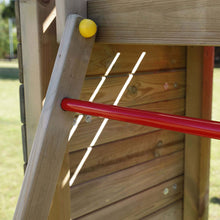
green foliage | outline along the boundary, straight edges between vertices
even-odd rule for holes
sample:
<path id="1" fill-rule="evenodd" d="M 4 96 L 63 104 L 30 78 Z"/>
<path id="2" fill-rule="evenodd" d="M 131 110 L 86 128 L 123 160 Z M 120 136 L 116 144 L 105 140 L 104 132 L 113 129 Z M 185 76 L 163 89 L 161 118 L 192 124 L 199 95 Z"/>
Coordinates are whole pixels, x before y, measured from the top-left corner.
<path id="1" fill-rule="evenodd" d="M 9 50 L 9 44 L 8 29 L 8 23 L 7 21 L 0 18 L 0 34 L 1 32 L 0 37 L 0 56 L 1 58 L 5 57 Z"/>
<path id="2" fill-rule="evenodd" d="M 3 13 L 5 17 L 6 18 L 13 16 L 14 18 L 14 13 L 8 11 L 12 10 L 12 6 L 10 5 L 14 5 L 14 1 L 13 1 L 7 6 L 6 7 L 4 3 L 0 3 L 0 58 L 4 58 L 9 56 L 9 30 L 8 19 L 4 19 L 3 18 Z M 14 51 L 16 55 L 17 49 L 17 40 L 16 33 L 13 33 L 13 44 L 15 49 Z M 6 8 L 9 7 L 8 9 Z M 13 10 L 14 12 L 14 9 Z"/>
<path id="3" fill-rule="evenodd" d="M 15 16 L 15 3 L 14 1 L 10 1 L 9 5 L 5 6 L 2 12 L 2 17 L 3 19 L 10 18 L 14 18 Z"/>

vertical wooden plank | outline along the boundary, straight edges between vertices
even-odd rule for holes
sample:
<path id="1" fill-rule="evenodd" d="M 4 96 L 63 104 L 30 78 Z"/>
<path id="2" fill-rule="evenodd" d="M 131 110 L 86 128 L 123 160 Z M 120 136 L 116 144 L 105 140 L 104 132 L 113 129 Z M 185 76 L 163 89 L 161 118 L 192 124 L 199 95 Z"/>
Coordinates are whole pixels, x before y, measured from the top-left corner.
<path id="1" fill-rule="evenodd" d="M 22 42 L 22 53 L 23 71 L 23 75 L 25 99 L 26 122 L 27 140 L 28 155 L 30 154 L 31 148 L 33 141 L 37 125 L 40 115 L 41 111 L 42 101 L 41 87 L 42 87 L 40 75 L 40 56 L 39 49 L 40 45 L 39 40 L 38 21 L 37 8 L 37 1 L 33 0 L 26 1 L 20 0 L 20 14 Z"/>
<path id="2" fill-rule="evenodd" d="M 87 0 L 56 0 L 56 8 L 57 16 L 56 20 L 57 36 L 57 42 L 60 42 L 62 34 L 63 33 L 66 19 L 69 14 L 78 14 L 86 18 L 87 16 Z"/>
<path id="3" fill-rule="evenodd" d="M 212 111 L 212 100 L 213 80 L 214 58 L 214 47 L 204 47 L 203 56 L 203 83 L 202 104 L 202 118 L 209 120 L 211 119 Z M 201 145 L 201 157 L 200 164 L 201 168 L 200 189 L 201 194 L 199 208 L 200 206 L 199 214 L 200 212 L 200 219 L 208 219 L 209 194 L 209 185 L 210 163 L 210 153 L 211 139 L 207 138 L 202 138 Z"/>
<path id="4" fill-rule="evenodd" d="M 186 135 L 185 148 L 185 162 L 184 195 L 184 219 L 187 220 L 204 219 L 204 220 L 208 218 L 208 199 L 209 177 L 210 144 L 210 142 L 207 138 L 203 138 L 196 136 Z M 205 67 L 203 63 L 206 49 L 203 47 L 188 47 L 187 56 L 187 82 L 186 105 L 186 115 L 193 117 L 210 119 L 211 104 L 210 100 L 212 88 L 209 83 L 209 86 L 204 86 L 206 80 L 212 80 L 212 74 L 205 75 L 207 74 L 206 68 L 212 73 L 212 67 L 209 62 Z M 213 56 L 207 58 L 212 60 Z M 207 99 L 205 93 L 209 94 Z"/>

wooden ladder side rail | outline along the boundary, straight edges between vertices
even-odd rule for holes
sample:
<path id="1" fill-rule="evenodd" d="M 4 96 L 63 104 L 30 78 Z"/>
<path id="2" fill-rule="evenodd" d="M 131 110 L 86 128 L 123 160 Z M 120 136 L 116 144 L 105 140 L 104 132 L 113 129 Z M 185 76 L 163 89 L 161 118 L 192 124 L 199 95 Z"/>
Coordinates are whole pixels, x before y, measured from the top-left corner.
<path id="1" fill-rule="evenodd" d="M 68 134 L 71 127 L 73 118 L 71 113 L 63 111 L 60 106 L 63 97 L 68 97 L 79 98 L 80 93 L 85 76 L 95 38 L 86 39 L 81 36 L 78 29 L 79 24 L 82 19 L 79 15 L 69 15 L 66 22 L 64 33 L 62 37 L 51 78 L 46 97 L 45 102 L 40 118 L 36 134 L 34 140 L 31 153 L 17 205 L 14 216 L 14 220 L 43 220 L 48 218 L 50 208 L 64 156 L 68 139 Z"/>

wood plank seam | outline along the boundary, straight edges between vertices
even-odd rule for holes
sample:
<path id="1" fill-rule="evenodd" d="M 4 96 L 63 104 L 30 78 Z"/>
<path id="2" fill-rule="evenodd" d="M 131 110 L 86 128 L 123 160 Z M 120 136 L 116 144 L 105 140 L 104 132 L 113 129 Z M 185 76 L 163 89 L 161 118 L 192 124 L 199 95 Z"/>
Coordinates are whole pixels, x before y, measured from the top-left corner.
<path id="1" fill-rule="evenodd" d="M 147 152 L 148 151 L 144 151 L 142 152 L 137 153 L 127 156 L 126 153 L 124 158 L 126 158 L 128 160 L 133 157 L 136 156 L 144 155 L 142 154 Z M 103 167 L 108 166 L 108 165 L 113 163 L 116 164 L 117 164 L 118 161 L 119 163 L 118 159 L 114 159 L 116 160 L 112 160 L 106 163 L 102 164 Z M 101 165 L 95 165 L 91 167 L 83 170 L 81 173 L 82 173 L 86 172 L 85 173 L 100 166 Z M 184 143 L 182 142 L 177 142 L 175 143 L 164 145 L 164 147 L 168 147 L 172 145 L 179 144 L 184 145 Z M 149 159 L 149 162 L 153 160 L 155 159 L 151 159 L 150 161 Z M 177 152 L 182 150 L 176 150 L 178 151 L 174 151 Z M 120 160 L 123 160 L 123 158 L 120 158 Z M 138 163 L 135 165 L 140 164 L 142 163 Z M 165 155 L 167 156 L 170 154 Z M 117 170 L 116 172 L 118 172 Z"/>
<path id="2" fill-rule="evenodd" d="M 181 209 L 183 209 L 183 199 L 179 199 L 181 200 L 178 200 L 160 209 L 156 211 L 149 215 L 145 216 L 144 216 L 142 220 L 145 219 L 151 219 L 153 216 L 158 214 L 158 212 L 163 211 L 165 209 L 169 208 L 171 206 L 175 205 L 176 203 L 180 203 L 182 208 Z M 171 220 L 173 220 L 181 220 L 182 218 L 182 210 L 181 211 L 181 218 L 179 219 L 180 218 L 176 219 L 176 218 Z M 164 216 L 162 217 L 161 215 L 161 218 L 164 218 Z M 169 220 L 170 220 L 172 219 L 169 218 Z M 159 220 L 158 218 L 157 220 Z"/>
<path id="3" fill-rule="evenodd" d="M 119 204 L 123 202 L 125 202 L 130 199 L 132 199 L 141 195 L 142 194 L 152 190 L 156 188 L 159 188 L 164 185 L 164 186 L 169 182 L 183 179 L 183 175 L 179 175 L 177 176 L 172 178 L 155 185 L 149 188 L 143 190 L 134 194 L 119 200 L 112 203 L 108 205 L 102 207 L 98 209 L 96 209 L 91 212 L 86 213 L 86 214 L 79 217 L 79 219 L 86 217 L 90 218 L 89 216 L 94 213 L 98 213 L 96 212 L 101 211 L 107 208 L 110 208 L 115 205 Z M 175 201 L 170 204 L 176 202 L 181 199 L 183 195 L 181 192 L 181 195 L 177 197 Z M 182 192 L 183 191 L 183 187 L 180 188 L 182 189 L 178 189 Z M 182 182 L 184 181 L 180 181 Z"/>
<path id="4" fill-rule="evenodd" d="M 100 139 L 96 144 L 100 144 L 107 143 L 113 140 L 117 140 L 123 138 L 131 136 L 134 136 L 138 134 L 142 134 L 148 132 L 157 130 L 159 130 L 154 128 L 136 125 L 131 125 L 133 124 L 126 123 L 126 127 L 125 125 L 124 127 L 125 123 L 110 120 L 108 125 L 105 128 Z M 80 126 L 68 144 L 69 147 L 70 145 L 70 151 L 74 151 L 80 149 L 86 148 L 91 140 L 91 136 L 94 134 L 93 127 L 95 128 L 99 126 L 101 123 L 101 119 L 94 119 L 90 124 L 86 123 L 82 124 L 82 129 Z M 180 115 L 184 114 L 185 109 L 184 108 L 185 99 L 178 99 L 176 102 L 174 99 L 174 106 L 172 101 L 161 102 L 159 106 L 160 106 L 156 111 L 163 109 L 162 110 L 161 112 L 175 114 L 180 114 Z M 154 108 L 151 108 L 151 104 L 146 104 L 148 105 L 143 105 L 141 109 L 155 110 L 155 104 L 153 104 Z M 121 133 L 120 134 L 116 133 L 119 128 L 121 129 Z M 84 131 L 85 127 L 90 130 L 88 130 Z M 83 135 L 84 139 L 79 139 Z M 109 131 L 111 134 L 111 136 L 109 136 Z M 85 132 L 86 134 L 88 136 L 85 136 Z M 166 108 L 168 107 L 169 109 Z M 173 109 L 170 108 L 172 107 Z"/>
<path id="5" fill-rule="evenodd" d="M 181 150 L 177 150 L 171 153 L 167 154 L 163 156 L 158 157 L 144 162 L 138 163 L 132 166 L 124 168 L 125 169 L 118 170 L 111 173 L 109 173 L 105 175 L 94 178 L 86 181 L 87 183 L 90 182 L 94 181 L 94 180 L 106 177 L 111 175 L 114 174 L 127 170 L 133 167 L 137 167 L 135 166 L 140 165 L 150 163 L 153 161 L 154 161 L 160 158 L 160 159 L 171 156 L 177 153 L 179 153 L 183 151 L 183 149 L 179 149 Z M 72 186 L 71 187 L 79 186 L 80 185 L 86 183 L 84 182 L 76 184 L 75 184 Z M 160 185 L 159 183 L 158 185 Z M 154 187 L 153 185 L 152 187 Z M 145 191 L 144 189 L 143 191 Z"/>
<path id="6" fill-rule="evenodd" d="M 164 73 L 165 75 L 165 73 L 174 72 L 181 72 L 186 71 L 186 68 L 174 68 L 170 69 L 163 69 L 157 70 L 141 71 L 137 71 L 135 74 L 135 76 L 145 75 L 154 74 Z M 115 74 L 110 74 L 105 77 L 107 78 L 114 78 L 125 77 L 129 74 L 130 74 L 129 70 L 128 72 L 122 72 Z M 86 76 L 85 80 L 96 79 L 101 79 L 102 77 L 102 75 L 89 75 L 87 76 Z"/>

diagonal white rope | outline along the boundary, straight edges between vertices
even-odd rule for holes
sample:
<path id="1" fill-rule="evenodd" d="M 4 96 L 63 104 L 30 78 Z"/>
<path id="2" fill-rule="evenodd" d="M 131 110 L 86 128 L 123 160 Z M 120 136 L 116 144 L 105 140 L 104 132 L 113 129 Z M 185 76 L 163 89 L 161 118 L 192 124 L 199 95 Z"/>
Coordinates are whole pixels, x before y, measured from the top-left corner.
<path id="1" fill-rule="evenodd" d="M 104 119 L 96 134 L 93 139 L 91 143 L 79 164 L 69 182 L 70 187 L 72 186 L 75 180 L 79 173 L 86 161 L 91 152 L 93 147 L 96 143 L 106 125 L 109 119 Z M 131 81 L 133 77 L 133 76 L 136 72 L 146 54 L 146 52 L 142 52 L 142 53 L 131 72 L 128 76 L 128 78 L 123 86 L 116 99 L 113 105 L 118 105 L 123 95 Z"/>
<path id="2" fill-rule="evenodd" d="M 117 61 L 120 55 L 119 51 L 115 56 L 113 60 L 105 73 L 102 77 L 99 83 L 91 96 L 89 100 L 90 102 L 94 101 L 94 100 L 96 96 L 100 90 L 105 81 L 107 76 L 108 76 L 111 71 L 113 67 Z M 70 131 L 68 139 L 68 142 L 72 137 L 80 123 L 83 118 L 83 115 L 80 115 L 75 119 L 74 124 Z"/>

